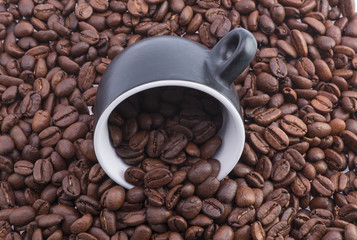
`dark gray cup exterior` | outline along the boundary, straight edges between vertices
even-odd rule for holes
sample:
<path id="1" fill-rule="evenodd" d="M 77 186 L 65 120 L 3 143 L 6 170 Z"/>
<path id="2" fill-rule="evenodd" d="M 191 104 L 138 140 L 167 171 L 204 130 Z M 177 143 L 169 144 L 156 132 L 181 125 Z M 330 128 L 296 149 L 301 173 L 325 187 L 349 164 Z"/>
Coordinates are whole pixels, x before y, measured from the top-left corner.
<path id="1" fill-rule="evenodd" d="M 220 40 L 213 49 L 209 50 L 202 45 L 184 38 L 169 36 L 164 36 L 149 38 L 138 42 L 124 50 L 120 55 L 114 58 L 104 74 L 97 91 L 95 107 L 95 125 L 97 123 L 102 114 L 111 103 L 120 96 L 132 89 L 152 82 L 177 80 L 199 84 L 213 89 L 218 92 L 231 102 L 241 116 L 241 112 L 237 94 L 234 88 L 233 82 L 252 60 L 256 52 L 256 41 L 253 35 L 244 29 L 240 28 L 233 30 Z"/>
<path id="2" fill-rule="evenodd" d="M 143 40 L 129 47 L 121 53 L 118 57 L 114 58 L 104 74 L 97 92 L 95 108 L 95 123 L 108 105 L 117 97 L 127 91 L 142 84 L 160 80 L 167 80 L 171 79 L 189 81 L 200 83 L 211 87 L 227 97 L 237 106 L 237 110 L 240 111 L 239 103 L 236 92 L 232 91 L 233 85 L 232 83 L 247 66 L 253 58 L 256 52 L 256 41 L 253 35 L 244 29 L 241 28 L 233 30 L 220 40 L 218 44 L 211 50 L 197 43 L 184 38 L 169 36 L 154 37 Z M 229 57 L 229 60 L 225 59 L 228 54 L 233 54 Z"/>

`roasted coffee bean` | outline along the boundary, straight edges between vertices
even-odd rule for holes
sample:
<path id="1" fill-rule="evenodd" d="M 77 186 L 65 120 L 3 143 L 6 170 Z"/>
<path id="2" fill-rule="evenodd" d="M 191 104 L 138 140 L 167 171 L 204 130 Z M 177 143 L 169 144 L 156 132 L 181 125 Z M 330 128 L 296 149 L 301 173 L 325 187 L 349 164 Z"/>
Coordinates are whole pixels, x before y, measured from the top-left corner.
<path id="1" fill-rule="evenodd" d="M 291 229 L 289 224 L 285 221 L 280 221 L 273 225 L 269 230 L 267 234 L 268 238 L 278 236 L 276 237 L 281 237 L 287 234 L 290 230 Z"/>
<path id="2" fill-rule="evenodd" d="M 267 225 L 273 222 L 280 214 L 281 210 L 281 206 L 277 203 L 274 201 L 268 201 L 261 206 L 257 212 L 257 217 L 260 222 L 264 225 Z"/>
<path id="3" fill-rule="evenodd" d="M 276 108 L 270 108 L 263 112 L 256 115 L 255 114 L 254 121 L 258 124 L 263 125 L 267 125 L 275 121 L 280 118 L 280 117 L 282 113 L 280 109 Z"/>
<path id="4" fill-rule="evenodd" d="M 209 217 L 215 219 L 221 217 L 223 213 L 224 209 L 224 207 L 222 203 L 220 203 L 217 199 L 211 198 L 207 198 L 209 199 L 205 199 L 202 203 L 202 212 L 208 216 Z"/>
<path id="5" fill-rule="evenodd" d="M 220 187 L 216 194 L 217 199 L 223 203 L 228 203 L 232 201 L 236 195 L 236 192 L 238 187 L 237 183 L 233 180 L 231 179 L 227 179 L 229 180 L 223 181 L 220 185 Z"/>
<path id="6" fill-rule="evenodd" d="M 198 215 L 202 208 L 202 202 L 198 197 L 194 196 L 187 198 L 178 202 L 176 209 L 177 212 L 185 218 L 188 219 L 192 219 Z"/>
<path id="7" fill-rule="evenodd" d="M 68 175 L 62 180 L 62 184 L 64 192 L 71 198 L 75 198 L 79 196 L 81 191 L 80 186 L 80 181 L 73 175 Z"/>
<path id="8" fill-rule="evenodd" d="M 275 149 L 278 150 L 282 150 L 288 147 L 289 143 L 289 139 L 287 135 L 278 127 L 274 126 L 269 126 L 271 127 L 266 128 L 264 132 L 264 137 L 267 142 Z"/>
<path id="9" fill-rule="evenodd" d="M 59 127 L 67 127 L 73 123 L 78 120 L 79 115 L 77 109 L 71 106 L 67 106 L 69 107 L 65 107 L 54 114 L 52 119 L 53 119 L 54 124 Z"/>
<path id="10" fill-rule="evenodd" d="M 317 175 L 315 179 L 312 182 L 312 184 L 315 190 L 319 193 L 324 196 L 330 196 L 334 193 L 335 189 L 333 184 L 330 179 L 326 177 L 321 175 Z"/>
<path id="11" fill-rule="evenodd" d="M 166 208 L 170 210 L 174 208 L 179 200 L 180 199 L 180 195 L 183 185 L 178 185 L 174 187 L 168 192 L 166 196 L 165 201 Z"/>
<path id="12" fill-rule="evenodd" d="M 41 110 L 40 110 L 35 113 L 32 124 L 32 129 L 36 132 L 40 132 L 46 128 L 49 127 L 50 123 L 50 116 L 49 112 Z"/>
<path id="13" fill-rule="evenodd" d="M 285 159 L 281 159 L 283 160 L 277 161 L 272 165 L 272 169 L 271 176 L 272 180 L 277 181 L 281 181 L 289 174 L 290 168 L 290 162 Z"/>
<path id="14" fill-rule="evenodd" d="M 144 179 L 144 183 L 146 187 L 151 188 L 157 188 L 163 186 L 167 184 L 171 181 L 173 177 L 171 172 L 168 170 L 164 168 L 156 168 L 152 170 L 145 174 Z"/>
<path id="15" fill-rule="evenodd" d="M 264 139 L 262 135 L 257 132 L 253 132 L 248 135 L 249 141 L 254 149 L 263 154 L 267 154 L 269 152 L 270 148 L 268 144 Z"/>
<path id="16" fill-rule="evenodd" d="M 307 125 L 308 130 L 307 135 L 310 137 L 318 137 L 320 138 L 328 136 L 331 132 L 331 127 L 329 124 L 322 122 L 315 122 Z"/>
<path id="17" fill-rule="evenodd" d="M 14 193 L 11 187 L 8 182 L 5 181 L 0 183 L 0 206 L 2 209 L 13 208 L 15 205 L 15 200 Z"/>
<path id="18" fill-rule="evenodd" d="M 115 186 L 105 191 L 101 198 L 101 204 L 111 210 L 114 211 L 118 210 L 122 205 L 124 201 L 125 197 L 125 192 L 123 188 L 119 186 Z"/>
<path id="19" fill-rule="evenodd" d="M 172 212 L 162 207 L 148 207 L 147 211 L 146 212 L 147 219 L 150 225 L 151 224 L 159 224 L 166 223 L 168 219 L 168 218 L 172 216 Z"/>
<path id="20" fill-rule="evenodd" d="M 33 117 L 36 112 L 39 108 L 41 103 L 41 96 L 39 93 L 33 92 L 31 92 L 27 94 L 21 103 L 20 108 L 20 112 L 23 114 L 28 117 Z"/>
<path id="21" fill-rule="evenodd" d="M 244 186 L 239 186 L 237 189 L 235 197 L 235 203 L 236 203 L 238 207 L 247 207 L 255 203 L 256 199 L 256 197 L 254 191 L 250 187 Z"/>
<path id="22" fill-rule="evenodd" d="M 162 151 L 161 156 L 164 158 L 173 158 L 175 157 L 186 147 L 187 143 L 187 137 L 183 134 L 176 134 L 170 138 L 163 147 L 161 153 Z"/>
<path id="23" fill-rule="evenodd" d="M 9 215 L 9 223 L 15 226 L 23 226 L 29 223 L 33 220 L 34 220 L 36 214 L 34 209 L 32 207 L 28 206 L 24 206 L 16 209 Z"/>
<path id="24" fill-rule="evenodd" d="M 298 233 L 299 238 L 302 238 L 306 236 L 307 235 L 309 235 L 314 238 L 322 238 L 322 237 L 326 231 L 326 226 L 318 219 L 314 218 L 309 220 L 300 228 L 300 229 Z"/>
<path id="25" fill-rule="evenodd" d="M 345 232 L 344 235 L 345 239 L 349 240 L 354 238 L 357 234 L 357 230 L 355 226 L 352 224 L 346 224 L 345 229 L 344 227 Z"/>
<path id="26" fill-rule="evenodd" d="M 306 40 L 304 38 L 302 34 L 298 29 L 295 29 L 291 31 L 291 36 L 292 42 L 298 54 L 302 57 L 307 57 L 308 51 Z"/>
<path id="27" fill-rule="evenodd" d="M 40 184 L 45 184 L 50 182 L 53 174 L 53 167 L 50 161 L 48 160 L 42 159 L 40 159 L 36 161 L 33 167 L 33 176 L 35 181 Z"/>
<path id="28" fill-rule="evenodd" d="M 277 92 L 279 87 L 279 84 L 277 79 L 271 75 L 263 72 L 257 76 L 256 82 L 258 89 L 259 89 L 269 94 L 273 94 Z"/>
<path id="29" fill-rule="evenodd" d="M 243 208 L 235 208 L 229 215 L 228 220 L 228 224 L 232 226 L 233 227 L 242 227 L 246 224 L 249 223 L 254 220 L 256 211 L 255 210 L 253 206 L 249 206 L 251 207 Z"/>
<path id="30" fill-rule="evenodd" d="M 196 191 L 197 195 L 201 197 L 202 198 L 208 198 L 214 195 L 218 190 L 220 183 L 218 179 L 216 177 L 210 176 L 203 182 L 197 186 Z"/>
<path id="31" fill-rule="evenodd" d="M 80 212 L 84 215 L 90 213 L 88 214 L 97 215 L 99 214 L 101 210 L 101 206 L 97 200 L 87 195 L 81 195 L 75 202 L 75 204 L 79 212 Z"/>
<path id="32" fill-rule="evenodd" d="M 317 112 L 324 114 L 328 113 L 330 112 L 332 108 L 332 104 L 330 100 L 323 96 L 320 95 L 316 96 L 312 101 L 311 99 L 311 104 Z"/>
<path id="33" fill-rule="evenodd" d="M 299 197 L 303 197 L 310 193 L 311 187 L 311 185 L 309 181 L 305 176 L 299 173 L 292 184 L 291 185 L 292 192 L 297 196 Z"/>
<path id="34" fill-rule="evenodd" d="M 194 184 L 199 184 L 206 180 L 211 174 L 212 172 L 212 166 L 205 160 L 200 160 L 192 166 L 187 175 L 189 181 L 193 183 Z"/>
<path id="35" fill-rule="evenodd" d="M 298 171 L 304 168 L 305 164 L 306 164 L 305 160 L 301 154 L 300 152 L 295 149 L 291 148 L 288 148 L 284 153 L 283 157 L 287 160 L 289 161 L 290 165 L 293 169 Z"/>
<path id="36" fill-rule="evenodd" d="M 207 121 L 202 121 L 202 122 L 194 126 L 192 130 L 194 137 L 194 139 L 193 139 L 196 144 L 200 144 L 206 141 L 212 137 L 215 133 L 216 131 L 216 127 L 213 122 Z"/>
<path id="37" fill-rule="evenodd" d="M 266 234 L 263 228 L 261 223 L 257 221 L 252 224 L 251 230 L 251 234 L 253 239 L 265 239 L 266 235 Z"/>
<path id="38" fill-rule="evenodd" d="M 21 175 L 26 176 L 32 174 L 33 170 L 34 164 L 28 161 L 24 160 L 23 160 L 15 163 L 14 168 L 14 172 Z"/>
<path id="39" fill-rule="evenodd" d="M 280 123 L 280 124 L 284 131 L 291 135 L 300 137 L 304 136 L 307 132 L 307 127 L 305 123 L 298 118 L 292 115 L 285 115 L 282 119 Z"/>
<path id="40" fill-rule="evenodd" d="M 183 217 L 179 216 L 171 216 L 167 221 L 167 223 L 171 231 L 178 232 L 184 232 L 187 228 L 187 223 L 185 219 Z"/>
<path id="41" fill-rule="evenodd" d="M 147 147 L 147 154 L 151 157 L 156 157 L 160 156 L 161 152 L 161 150 L 163 147 L 165 139 L 165 137 L 161 132 L 154 130 L 150 132 Z"/>
<path id="42" fill-rule="evenodd" d="M 130 167 L 125 171 L 125 175 L 124 176 L 126 181 L 134 185 L 141 185 L 144 181 L 145 172 L 141 169 L 136 167 Z"/>
<path id="43" fill-rule="evenodd" d="M 285 78 L 287 75 L 287 68 L 284 62 L 279 58 L 272 58 L 269 63 L 271 71 L 272 71 L 273 75 L 279 78 Z"/>

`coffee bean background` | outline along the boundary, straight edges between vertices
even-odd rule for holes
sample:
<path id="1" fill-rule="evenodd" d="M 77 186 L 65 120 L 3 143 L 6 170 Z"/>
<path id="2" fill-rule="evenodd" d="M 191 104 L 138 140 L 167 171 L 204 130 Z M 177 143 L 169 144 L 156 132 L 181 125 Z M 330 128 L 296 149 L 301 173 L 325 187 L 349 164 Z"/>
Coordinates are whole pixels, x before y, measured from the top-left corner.
<path id="1" fill-rule="evenodd" d="M 340 239 L 357 240 L 357 182 L 356 176 L 357 156 L 357 17 L 353 0 L 127 0 L 119 1 L 97 0 L 2 0 L 0 7 L 0 239 L 52 239 L 90 240 L 115 239 L 287 239 Z M 127 47 L 144 38 L 163 35 L 181 36 L 201 43 L 209 48 L 213 47 L 220 38 L 236 27 L 242 27 L 252 32 L 258 43 L 257 55 L 250 65 L 235 81 L 244 116 L 247 140 L 240 161 L 231 173 L 220 182 L 215 177 L 219 168 L 218 161 L 210 158 L 197 161 L 187 168 L 172 167 L 168 168 L 159 161 L 141 162 L 140 166 L 131 168 L 132 179 L 143 179 L 145 184 L 126 191 L 108 178 L 98 164 L 93 148 L 93 114 L 97 86 L 110 61 Z M 191 144 L 186 146 L 186 151 L 197 155 L 199 149 Z M 119 133 L 122 123 L 118 116 L 112 128 Z M 160 176 L 166 182 L 152 181 L 151 176 Z M 121 144 L 117 136 L 115 144 Z"/>

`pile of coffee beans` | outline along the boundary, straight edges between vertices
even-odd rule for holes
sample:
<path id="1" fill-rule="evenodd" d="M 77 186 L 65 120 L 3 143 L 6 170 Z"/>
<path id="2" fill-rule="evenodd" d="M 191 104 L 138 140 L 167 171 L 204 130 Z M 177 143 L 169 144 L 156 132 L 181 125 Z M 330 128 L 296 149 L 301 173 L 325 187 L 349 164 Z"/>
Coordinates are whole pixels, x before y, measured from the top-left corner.
<path id="1" fill-rule="evenodd" d="M 97 240 L 112 239 L 260 239 L 324 239 L 357 239 L 357 93 L 357 16 L 354 12 L 354 0 L 112 0 L 2 0 L 0 7 L 0 239 L 50 240 L 69 239 Z M 198 42 L 210 48 L 232 29 L 238 26 L 253 32 L 258 44 L 258 50 L 253 61 L 235 81 L 245 120 L 246 138 L 243 155 L 234 170 L 222 182 L 216 179 L 218 164 L 202 151 L 203 145 L 187 139 L 186 127 L 192 132 L 193 128 L 179 122 L 182 105 L 162 101 L 163 107 L 146 115 L 140 111 L 136 120 L 140 129 L 146 129 L 147 119 L 151 119 L 150 132 L 155 131 L 170 138 L 176 135 L 160 125 L 161 114 L 166 125 L 189 142 L 178 152 L 186 154 L 187 166 L 175 166 L 162 160 L 178 158 L 174 150 L 167 157 L 154 157 L 145 164 L 141 154 L 126 155 L 125 159 L 135 165 L 129 176 L 144 182 L 127 191 L 107 177 L 96 160 L 93 144 L 93 117 L 88 109 L 96 110 L 94 105 L 97 87 L 110 61 L 127 47 L 146 37 L 165 35 L 181 36 Z M 140 136 L 130 142 L 130 133 L 124 131 L 123 125 L 112 122 L 111 128 L 120 128 L 124 135 L 115 139 L 119 154 L 128 153 Z M 216 128 L 213 139 L 219 127 L 219 118 L 212 118 L 214 107 L 201 109 L 209 117 L 200 123 L 213 122 Z M 165 116 L 170 105 L 179 108 L 172 118 Z M 174 128 L 177 122 L 184 127 Z"/>
<path id="2" fill-rule="evenodd" d="M 188 171 L 188 179 L 195 184 L 203 183 L 207 177 L 211 175 L 212 169 L 206 160 L 211 158 L 220 146 L 222 141 L 219 136 L 215 136 L 222 124 L 222 115 L 219 102 L 206 94 L 197 90 L 180 87 L 162 87 L 144 91 L 129 98 L 119 104 L 109 117 L 109 131 L 113 146 L 117 154 L 125 163 L 138 166 L 128 168 L 125 174 L 126 181 L 134 185 L 144 185 L 149 188 L 156 189 L 170 183 L 171 187 L 178 185 L 186 179 L 186 172 Z M 190 167 L 194 164 L 198 166 L 204 166 L 205 171 L 196 171 Z M 210 159 L 216 162 L 218 167 L 214 172 L 215 178 L 219 171 L 219 164 L 218 160 Z M 172 172 L 180 178 L 174 181 Z"/>

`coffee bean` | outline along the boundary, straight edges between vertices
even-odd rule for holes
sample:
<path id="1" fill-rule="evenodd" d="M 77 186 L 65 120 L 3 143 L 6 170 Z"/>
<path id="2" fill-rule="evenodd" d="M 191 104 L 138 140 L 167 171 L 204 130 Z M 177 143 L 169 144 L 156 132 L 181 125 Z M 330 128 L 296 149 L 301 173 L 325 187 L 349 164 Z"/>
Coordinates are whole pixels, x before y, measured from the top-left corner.
<path id="1" fill-rule="evenodd" d="M 200 160 L 192 166 L 187 175 L 189 181 L 190 181 L 194 184 L 199 184 L 206 180 L 210 175 L 212 172 L 212 167 L 208 162 L 204 160 Z"/>
<path id="2" fill-rule="evenodd" d="M 347 240 L 353 239 L 353 236 L 354 238 L 357 234 L 357 230 L 356 227 L 352 224 L 347 224 L 344 229 L 345 231 L 344 235 L 345 239 L 349 239 Z"/>
<path id="3" fill-rule="evenodd" d="M 187 143 L 187 137 L 183 134 L 176 134 L 170 138 L 163 147 L 161 155 L 164 158 L 173 158 L 175 157 L 186 147 Z M 134 136 L 131 138 L 132 139 Z"/>
<path id="4" fill-rule="evenodd" d="M 197 195 L 202 198 L 208 198 L 214 195 L 218 190 L 220 183 L 218 179 L 216 177 L 210 176 L 203 182 L 197 186 L 196 191 Z"/>
<path id="5" fill-rule="evenodd" d="M 255 114 L 254 120 L 257 124 L 262 125 L 267 125 L 275 121 L 280 118 L 280 117 L 282 113 L 280 109 L 276 108 L 269 108 L 267 110 L 256 115 Z"/>
<path id="6" fill-rule="evenodd" d="M 11 208 L 15 206 L 15 202 L 14 193 L 11 187 L 8 182 L 5 181 L 0 183 L 0 207 L 3 209 Z"/>
<path id="7" fill-rule="evenodd" d="M 240 207 L 247 207 L 253 204 L 256 200 L 255 194 L 253 190 L 249 187 L 245 186 L 241 186 L 237 188 L 237 189 L 235 197 L 235 203 Z"/>
<path id="8" fill-rule="evenodd" d="M 248 135 L 249 141 L 254 149 L 263 154 L 267 154 L 269 152 L 270 148 L 268 144 L 264 139 L 262 135 L 256 132 L 253 132 Z"/>
<path id="9" fill-rule="evenodd" d="M 308 220 L 300 229 L 298 233 L 298 236 L 301 238 L 307 235 L 308 234 L 315 238 L 322 238 L 322 237 L 326 231 L 326 226 L 319 220 L 315 218 Z"/>
<path id="10" fill-rule="evenodd" d="M 308 52 L 306 40 L 304 38 L 302 34 L 299 30 L 295 29 L 291 31 L 291 36 L 292 42 L 296 50 L 301 57 L 307 57 L 307 54 Z"/>
<path id="11" fill-rule="evenodd" d="M 151 188 L 157 188 L 163 186 L 167 184 L 171 181 L 173 177 L 171 172 L 168 170 L 164 168 L 157 168 L 155 169 L 154 169 L 145 174 L 144 179 L 144 183 L 146 187 Z"/>
<path id="12" fill-rule="evenodd" d="M 174 208 L 180 199 L 180 196 L 183 185 L 178 185 L 170 189 L 165 198 L 158 192 L 154 190 L 150 191 L 147 192 L 151 193 L 149 196 L 149 201 L 151 201 L 153 206 L 163 206 L 165 201 L 166 208 L 170 210 Z"/>
<path id="13" fill-rule="evenodd" d="M 53 119 L 54 124 L 59 127 L 67 127 L 76 121 L 77 121 L 79 115 L 78 112 L 75 107 L 67 106 L 69 107 L 65 107 L 54 114 L 52 119 Z"/>
<path id="14" fill-rule="evenodd" d="M 223 181 L 220 185 L 220 187 L 216 195 L 218 200 L 222 202 L 223 203 L 228 203 L 232 201 L 236 195 L 236 192 L 238 187 L 237 183 L 233 180 L 231 179 L 227 179 L 229 180 Z"/>
<path id="15" fill-rule="evenodd" d="M 41 184 L 45 184 L 51 181 L 51 180 L 53 173 L 53 167 L 50 161 L 48 160 L 40 159 L 36 161 L 33 167 L 33 173 L 34 179 L 37 183 Z"/>
<path id="16" fill-rule="evenodd" d="M 284 131 L 285 131 L 289 134 L 300 137 L 305 135 L 307 132 L 307 127 L 305 123 L 298 118 L 292 115 L 285 115 L 281 121 L 280 124 Z"/>
<path id="17" fill-rule="evenodd" d="M 311 100 L 311 104 L 317 112 L 324 114 L 328 113 L 330 112 L 332 108 L 332 104 L 330 100 L 324 96 L 318 95 L 315 99 Z"/>
<path id="18" fill-rule="evenodd" d="M 168 219 L 168 218 L 172 216 L 172 212 L 162 207 L 148 207 L 147 212 L 146 210 L 147 220 L 149 223 L 150 224 L 157 224 L 166 223 Z"/>
<path id="19" fill-rule="evenodd" d="M 186 230 L 187 228 L 187 223 L 186 221 L 183 217 L 179 216 L 173 216 L 168 219 L 168 225 L 171 231 L 182 232 Z"/>
<path id="20" fill-rule="evenodd" d="M 212 198 L 207 198 L 209 199 L 205 199 L 202 203 L 202 209 L 203 213 L 207 215 L 209 217 L 214 219 L 222 216 L 224 210 L 224 206 L 216 199 Z"/>
<path id="21" fill-rule="evenodd" d="M 33 170 L 34 164 L 28 161 L 24 160 L 23 160 L 15 163 L 14 168 L 14 172 L 21 175 L 26 176 L 32 174 Z"/>
<path id="22" fill-rule="evenodd" d="M 279 87 L 279 84 L 276 78 L 275 78 L 271 75 L 267 73 L 262 73 L 258 75 L 256 80 L 258 89 L 259 89 L 269 94 L 273 94 L 277 92 Z"/>
<path id="23" fill-rule="evenodd" d="M 261 206 L 257 212 L 257 217 L 258 219 L 263 225 L 267 225 L 273 222 L 280 214 L 281 210 L 281 206 L 277 203 L 273 201 L 268 201 Z"/>
<path id="24" fill-rule="evenodd" d="M 24 206 L 16 209 L 10 214 L 9 219 L 9 223 L 15 226 L 23 226 L 34 220 L 35 216 L 35 212 L 33 208 L 29 206 Z"/>
<path id="25" fill-rule="evenodd" d="M 304 168 L 305 164 L 306 164 L 305 160 L 301 154 L 300 152 L 299 152 L 295 149 L 290 148 L 286 150 L 283 156 L 284 156 L 285 159 L 289 161 L 290 165 L 293 169 L 298 171 Z"/>
<path id="26" fill-rule="evenodd" d="M 341 11 L 343 15 L 344 16 L 348 18 L 351 18 L 353 14 L 353 10 L 352 10 L 354 6 L 354 2 L 353 1 L 345 0 L 340 3 L 341 9 Z"/>
<path id="27" fill-rule="evenodd" d="M 76 208 L 77 206 L 78 211 L 84 215 L 90 213 L 88 214 L 97 215 L 99 214 L 101 210 L 101 206 L 97 200 L 87 195 L 81 195 L 75 202 Z"/>
<path id="28" fill-rule="evenodd" d="M 255 214 L 255 210 L 253 206 L 249 206 L 251 207 L 243 208 L 235 208 L 229 215 L 228 220 L 228 224 L 232 226 L 233 227 L 242 227 L 246 224 L 249 223 L 254 220 Z"/>
<path id="29" fill-rule="evenodd" d="M 330 179 L 327 178 L 321 175 L 317 175 L 315 179 L 313 180 L 312 184 L 316 191 L 322 195 L 325 196 L 331 196 L 335 190 L 334 186 Z"/>
<path id="30" fill-rule="evenodd" d="M 289 140 L 286 134 L 278 127 L 274 126 L 269 126 L 264 132 L 264 137 L 266 140 L 274 149 L 279 150 L 286 149 L 289 144 Z"/>
<path id="31" fill-rule="evenodd" d="M 293 192 L 296 196 L 303 197 L 307 195 L 310 191 L 311 189 L 311 185 L 308 179 L 301 174 L 299 173 L 295 179 L 291 186 Z"/>
<path id="32" fill-rule="evenodd" d="M 106 207 L 113 211 L 115 211 L 121 207 L 124 201 L 125 197 L 125 193 L 123 188 L 119 186 L 116 186 L 109 189 L 105 192 L 101 198 L 101 204 Z"/>
<path id="33" fill-rule="evenodd" d="M 71 198 L 75 198 L 79 196 L 80 194 L 81 189 L 80 188 L 80 183 L 78 179 L 73 175 L 68 175 L 62 180 L 62 184 L 64 192 Z"/>
<path id="34" fill-rule="evenodd" d="M 266 235 L 266 234 L 263 228 L 261 223 L 259 222 L 254 222 L 252 225 L 251 230 L 252 238 L 255 239 L 265 239 Z"/>
<path id="35" fill-rule="evenodd" d="M 327 123 L 321 122 L 316 122 L 314 123 L 308 124 L 307 127 L 308 128 L 307 135 L 311 137 L 318 137 L 320 138 L 328 136 L 331 132 L 331 127 Z"/>
<path id="36" fill-rule="evenodd" d="M 268 237 L 267 238 L 275 236 L 281 236 L 286 235 L 286 233 L 290 231 L 290 225 L 285 221 L 280 221 L 273 225 L 269 230 L 267 234 Z"/>
<path id="37" fill-rule="evenodd" d="M 290 162 L 285 159 L 281 159 L 283 160 L 277 161 L 275 162 L 272 167 L 272 171 L 271 176 L 272 180 L 277 181 L 282 181 L 288 174 L 290 170 Z"/>
<path id="38" fill-rule="evenodd" d="M 176 211 L 185 218 L 188 219 L 192 219 L 196 216 L 197 216 L 200 211 L 202 208 L 202 202 L 198 197 L 194 196 L 193 196 L 186 199 L 180 201 L 177 205 Z"/>

